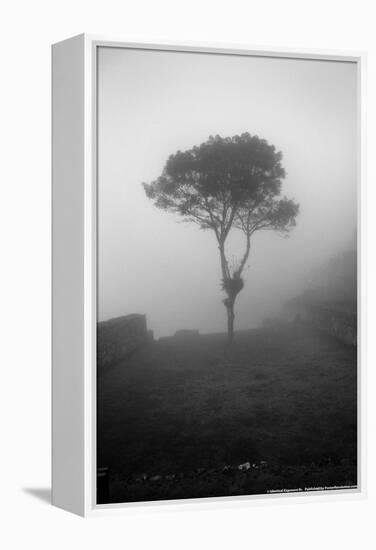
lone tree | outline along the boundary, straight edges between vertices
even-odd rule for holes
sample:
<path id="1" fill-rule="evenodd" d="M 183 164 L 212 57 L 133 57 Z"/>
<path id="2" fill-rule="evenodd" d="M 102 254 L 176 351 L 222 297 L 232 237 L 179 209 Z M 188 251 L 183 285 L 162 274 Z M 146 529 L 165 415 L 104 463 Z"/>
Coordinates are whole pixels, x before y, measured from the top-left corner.
<path id="1" fill-rule="evenodd" d="M 264 140 L 246 133 L 225 138 L 219 136 L 211 137 L 204 143 L 184 152 L 179 151 L 168 158 L 162 174 L 159 178 L 149 184 L 143 184 L 147 196 L 161 209 L 180 214 L 186 220 L 198 224 L 201 229 L 209 229 L 214 232 L 218 245 L 222 274 L 222 288 L 227 295 L 223 302 L 227 310 L 228 340 L 232 343 L 234 336 L 234 307 L 237 296 L 244 287 L 242 274 L 250 253 L 252 235 L 258 230 L 273 230 L 286 234 L 296 224 L 295 219 L 299 210 L 299 205 L 285 197 L 280 198 L 282 180 L 285 176 L 285 171 L 281 164 L 282 154 Z M 241 231 L 245 238 L 244 251 L 234 267 L 229 265 L 225 249 L 226 241 L 232 229 Z"/>

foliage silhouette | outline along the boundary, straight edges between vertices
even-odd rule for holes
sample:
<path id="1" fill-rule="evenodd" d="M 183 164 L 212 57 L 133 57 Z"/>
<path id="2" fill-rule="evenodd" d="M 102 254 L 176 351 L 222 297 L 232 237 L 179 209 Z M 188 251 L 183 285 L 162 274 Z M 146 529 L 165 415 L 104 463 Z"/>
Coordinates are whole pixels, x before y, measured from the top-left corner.
<path id="1" fill-rule="evenodd" d="M 232 343 L 234 336 L 234 307 L 237 296 L 244 286 L 242 274 L 250 253 L 252 235 L 258 230 L 272 230 L 287 234 L 295 225 L 300 205 L 285 197 L 280 198 L 282 182 L 285 176 L 285 171 L 281 163 L 283 155 L 265 140 L 247 133 L 230 137 L 210 136 L 207 141 L 185 152 L 179 151 L 169 157 L 160 177 L 149 184 L 143 183 L 146 194 L 158 208 L 179 214 L 187 221 L 195 223 L 203 230 L 213 230 L 218 244 L 222 275 L 222 287 L 227 297 L 223 300 L 227 313 L 228 340 Z M 231 230 L 239 230 L 245 235 L 244 251 L 234 267 L 229 266 L 225 245 Z"/>

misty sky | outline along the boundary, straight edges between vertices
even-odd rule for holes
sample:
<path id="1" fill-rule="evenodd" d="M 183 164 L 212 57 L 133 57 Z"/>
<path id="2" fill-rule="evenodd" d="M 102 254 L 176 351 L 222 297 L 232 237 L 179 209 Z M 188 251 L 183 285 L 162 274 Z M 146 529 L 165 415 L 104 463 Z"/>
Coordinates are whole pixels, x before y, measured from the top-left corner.
<path id="1" fill-rule="evenodd" d="M 132 313 L 146 313 L 149 328 L 158 336 L 173 334 L 177 329 L 194 328 L 204 332 L 226 331 L 226 313 L 222 301 L 220 262 L 214 234 L 193 224 L 182 223 L 179 217 L 156 208 L 146 196 L 140 183 L 155 180 L 161 173 L 168 156 L 178 150 L 186 150 L 207 140 L 210 135 L 230 136 L 246 132 L 265 139 L 283 153 L 283 164 L 287 173 L 281 193 L 299 202 L 301 208 L 296 227 L 287 239 L 273 232 L 259 232 L 253 238 L 249 266 L 244 272 L 245 288 L 237 297 L 235 325 L 237 329 L 254 327 L 276 311 L 286 299 L 296 295 L 312 282 L 317 267 L 352 242 L 356 225 L 357 133 L 357 97 L 356 64 L 347 63 L 133 50 L 100 47 L 98 77 L 98 227 L 99 233 L 98 262 L 99 320 Z M 232 237 L 227 246 L 230 260 L 242 251 L 244 236 L 240 232 Z"/>

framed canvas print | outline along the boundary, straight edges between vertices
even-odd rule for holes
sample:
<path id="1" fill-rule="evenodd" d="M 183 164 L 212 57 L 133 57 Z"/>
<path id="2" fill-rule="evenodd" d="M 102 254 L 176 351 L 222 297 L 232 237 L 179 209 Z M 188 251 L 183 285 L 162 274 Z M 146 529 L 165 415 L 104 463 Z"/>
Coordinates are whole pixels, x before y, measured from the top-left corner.
<path id="1" fill-rule="evenodd" d="M 105 513 L 120 506 L 213 502 L 264 499 L 353 497 L 364 494 L 364 445 L 362 434 L 364 372 L 361 362 L 361 259 L 362 103 L 363 55 L 338 53 L 265 51 L 208 46 L 132 44 L 80 36 L 53 45 L 52 107 L 53 229 L 53 504 L 82 515 Z"/>

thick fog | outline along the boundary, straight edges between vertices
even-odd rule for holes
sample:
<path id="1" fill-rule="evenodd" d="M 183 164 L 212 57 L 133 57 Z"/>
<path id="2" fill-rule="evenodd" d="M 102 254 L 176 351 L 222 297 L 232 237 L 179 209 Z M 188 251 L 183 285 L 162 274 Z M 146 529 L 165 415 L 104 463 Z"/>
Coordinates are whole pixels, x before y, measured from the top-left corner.
<path id="1" fill-rule="evenodd" d="M 322 265 L 353 242 L 356 226 L 357 202 L 357 99 L 356 65 L 350 63 L 249 57 L 100 48 L 98 71 L 98 320 L 134 313 L 146 313 L 148 325 L 157 337 L 172 334 L 178 329 L 191 328 L 206 332 L 226 331 L 226 321 L 217 244 L 212 231 L 202 231 L 195 224 L 182 223 L 179 217 L 155 207 L 146 196 L 141 184 L 156 179 L 160 174 L 169 155 L 199 145 L 211 135 L 231 136 L 245 132 L 264 138 L 283 152 L 283 164 L 287 173 L 281 193 L 301 203 L 297 224 L 287 239 L 272 231 L 255 233 L 248 265 L 244 273 L 245 286 L 236 303 L 236 329 L 252 328 L 261 324 L 264 318 L 274 315 L 286 299 L 296 296 L 313 283 Z M 233 235 L 227 245 L 229 260 L 241 253 L 244 237 L 239 233 Z"/>

